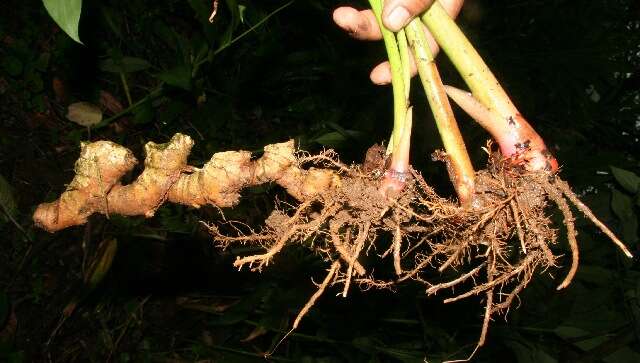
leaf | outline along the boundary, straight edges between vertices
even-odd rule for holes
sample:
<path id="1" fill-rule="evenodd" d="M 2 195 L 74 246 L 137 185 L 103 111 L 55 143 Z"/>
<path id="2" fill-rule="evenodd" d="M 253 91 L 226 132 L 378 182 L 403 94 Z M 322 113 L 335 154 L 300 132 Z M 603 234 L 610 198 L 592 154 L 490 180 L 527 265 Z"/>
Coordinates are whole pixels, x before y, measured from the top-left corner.
<path id="1" fill-rule="evenodd" d="M 245 343 L 250 342 L 259 337 L 264 335 L 269 332 L 268 331 L 265 327 L 261 326 L 256 326 L 249 334 L 248 336 L 240 340 L 241 342 Z"/>
<path id="2" fill-rule="evenodd" d="M 152 104 L 150 99 L 144 102 L 134 110 L 134 116 L 133 120 L 135 124 L 144 124 L 148 123 L 153 120 L 154 114 Z"/>
<path id="3" fill-rule="evenodd" d="M 191 69 L 187 64 L 182 64 L 170 69 L 159 73 L 156 77 L 161 80 L 172 86 L 178 87 L 188 91 L 191 90 Z"/>
<path id="4" fill-rule="evenodd" d="M 95 288 L 104 278 L 109 271 L 116 253 L 118 245 L 117 241 L 114 237 L 113 239 L 106 239 L 102 241 L 98 249 L 94 258 L 86 272 L 84 280 L 90 289 Z"/>
<path id="5" fill-rule="evenodd" d="M 86 127 L 90 127 L 99 123 L 102 119 L 102 113 L 101 109 L 97 106 L 88 102 L 77 102 L 68 106 L 68 109 L 66 117 L 71 121 L 78 124 Z"/>
<path id="6" fill-rule="evenodd" d="M 630 345 L 627 345 L 623 347 L 610 354 L 603 360 L 608 363 L 621 362 L 640 362 L 640 353 L 636 352 Z"/>
<path id="7" fill-rule="evenodd" d="M 615 214 L 619 219 L 624 220 L 631 219 L 635 217 L 633 209 L 633 205 L 632 200 L 629 196 L 613 188 L 612 193 L 612 199 L 611 206 Z"/>
<path id="8" fill-rule="evenodd" d="M 248 8 L 244 5 L 238 5 L 238 11 L 240 22 L 243 24 L 245 24 L 245 13 L 247 9 Z"/>
<path id="9" fill-rule="evenodd" d="M 614 271 L 599 266 L 593 265 L 583 264 L 578 271 L 577 276 L 580 280 L 594 284 L 600 286 L 607 286 L 611 284 L 614 280 L 616 276 Z"/>
<path id="10" fill-rule="evenodd" d="M 34 64 L 35 69 L 41 72 L 46 72 L 50 61 L 51 55 L 50 53 L 46 52 L 40 54 L 38 58 Z"/>
<path id="11" fill-rule="evenodd" d="M 16 219 L 18 210 L 13 193 L 13 189 L 5 178 L 0 174 L 0 209 L 2 209 L 3 213 L 0 213 L 0 222 L 8 222 L 9 217 Z"/>
<path id="12" fill-rule="evenodd" d="M 124 108 L 123 107 L 119 100 L 115 98 L 112 94 L 106 91 L 102 90 L 100 92 L 100 100 L 99 100 L 101 108 L 106 110 L 112 113 L 112 114 L 116 114 L 122 112 Z"/>
<path id="13" fill-rule="evenodd" d="M 319 136 L 312 140 L 313 141 L 318 143 L 324 146 L 335 148 L 340 148 L 348 139 L 341 133 L 336 131 L 332 131 Z"/>
<path id="14" fill-rule="evenodd" d="M 362 135 L 359 131 L 347 130 L 341 129 L 341 130 L 329 132 L 319 136 L 310 141 L 315 142 L 327 147 L 334 148 L 340 148 L 345 145 L 348 141 L 360 138 Z"/>
<path id="15" fill-rule="evenodd" d="M 81 44 L 83 44 L 80 40 L 78 32 L 80 18 L 82 7 L 82 0 L 43 0 L 44 6 L 49 14 L 61 29 L 75 41 Z"/>
<path id="16" fill-rule="evenodd" d="M 613 188 L 612 193 L 612 199 L 611 206 L 614 213 L 622 222 L 623 232 L 623 238 L 628 244 L 637 241 L 638 223 L 638 219 L 634 211 L 633 199 L 627 195 Z"/>
<path id="17" fill-rule="evenodd" d="M 530 342 L 518 340 L 512 340 L 508 339 L 504 341 L 504 344 L 510 348 L 517 358 L 517 362 L 522 363 L 555 363 L 558 361 L 556 359 L 548 355 L 541 347 Z"/>
<path id="18" fill-rule="evenodd" d="M 122 34 L 121 30 L 122 24 L 122 17 L 113 9 L 107 6 L 101 4 L 100 8 L 101 12 L 106 24 L 108 25 L 111 30 L 118 38 L 122 38 Z"/>
<path id="19" fill-rule="evenodd" d="M 100 62 L 99 66 L 100 70 L 107 72 L 116 73 L 131 73 L 140 71 L 148 69 L 153 66 L 146 60 L 141 58 L 124 56 L 119 59 L 110 58 Z"/>
<path id="20" fill-rule="evenodd" d="M 640 177 L 633 172 L 623 169 L 618 168 L 610 165 L 610 168 L 616 181 L 627 191 L 633 194 L 638 193 L 640 186 Z"/>
<path id="21" fill-rule="evenodd" d="M 44 83 L 40 74 L 32 68 L 25 72 L 24 77 L 23 75 L 26 85 L 27 89 L 33 93 L 37 93 L 41 92 L 44 88 Z"/>
<path id="22" fill-rule="evenodd" d="M 553 330 L 555 334 L 562 338 L 566 339 L 570 338 L 574 338 L 587 335 L 589 332 L 583 329 L 578 328 L 576 327 L 564 325 L 559 325 Z"/>
<path id="23" fill-rule="evenodd" d="M 178 100 L 171 99 L 168 103 L 158 114 L 158 121 L 163 125 L 167 125 L 171 123 L 182 115 L 185 114 L 187 106 L 186 104 Z"/>
<path id="24" fill-rule="evenodd" d="M 23 63 L 16 57 L 11 55 L 3 56 L 2 65 L 3 68 L 10 76 L 15 77 L 19 76 L 22 72 L 23 68 Z"/>

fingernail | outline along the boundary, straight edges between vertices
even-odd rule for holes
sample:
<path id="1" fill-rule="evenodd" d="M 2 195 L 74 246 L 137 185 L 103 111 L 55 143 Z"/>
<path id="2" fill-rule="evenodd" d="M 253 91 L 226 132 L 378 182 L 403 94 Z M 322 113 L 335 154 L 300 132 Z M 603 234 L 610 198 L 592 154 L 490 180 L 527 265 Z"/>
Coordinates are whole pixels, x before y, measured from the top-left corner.
<path id="1" fill-rule="evenodd" d="M 399 6 L 393 9 L 387 18 L 386 25 L 393 31 L 397 31 L 404 27 L 408 23 L 410 16 L 409 12 L 405 7 Z"/>

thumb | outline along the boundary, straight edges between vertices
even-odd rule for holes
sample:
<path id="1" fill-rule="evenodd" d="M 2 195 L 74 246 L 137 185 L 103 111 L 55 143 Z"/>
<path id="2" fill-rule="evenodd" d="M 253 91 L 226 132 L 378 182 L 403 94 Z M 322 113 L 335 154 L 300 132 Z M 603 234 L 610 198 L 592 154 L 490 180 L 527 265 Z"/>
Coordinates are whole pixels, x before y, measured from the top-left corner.
<path id="1" fill-rule="evenodd" d="M 383 23 L 386 28 L 392 31 L 398 31 L 406 25 L 416 16 L 428 9 L 433 2 L 433 0 L 389 0 L 385 2 L 382 14 Z"/>

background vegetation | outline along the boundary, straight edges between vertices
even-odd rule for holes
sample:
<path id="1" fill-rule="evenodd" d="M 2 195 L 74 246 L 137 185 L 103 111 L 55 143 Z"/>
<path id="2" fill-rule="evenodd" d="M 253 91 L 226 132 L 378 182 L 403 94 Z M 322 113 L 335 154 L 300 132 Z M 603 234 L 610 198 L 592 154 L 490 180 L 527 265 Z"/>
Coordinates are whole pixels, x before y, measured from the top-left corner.
<path id="1" fill-rule="evenodd" d="M 215 151 L 234 149 L 259 150 L 264 144 L 294 138 L 306 150 L 334 147 L 345 161 L 360 162 L 367 147 L 386 138 L 391 128 L 391 89 L 370 85 L 367 72 L 385 55 L 382 44 L 353 41 L 331 24 L 332 1 L 222 1 L 215 22 L 209 25 L 210 0 L 148 2 L 143 0 L 84 2 L 79 46 L 54 25 L 41 3 L 11 0 L 0 3 L 0 244 L 0 361 L 219 361 L 223 362 L 262 361 L 262 353 L 272 349 L 315 287 L 307 276 L 321 277 L 326 266 L 305 251 L 290 250 L 262 275 L 233 271 L 230 263 L 239 250 L 216 250 L 199 222 L 220 218 L 216 210 L 164 205 L 153 219 L 93 218 L 88 225 L 51 235 L 34 228 L 29 218 L 36 204 L 54 197 L 70 179 L 80 140 L 109 139 L 128 146 L 139 155 L 147 140 L 164 141 L 177 131 L 192 135 L 197 141 L 191 160 L 199 166 Z M 589 206 L 640 255 L 638 244 L 638 213 L 640 205 L 640 6 L 633 0 L 597 1 L 577 0 L 506 1 L 467 0 L 460 23 L 523 111 L 538 129 L 563 165 L 562 173 Z M 476 358 L 482 362 L 640 362 L 640 263 L 625 260 L 590 223 L 578 220 L 583 259 L 576 280 L 568 289 L 557 294 L 552 270 L 534 280 L 504 321 L 493 322 L 488 345 Z M 397 291 L 353 292 L 348 299 L 324 297 L 295 333 L 270 358 L 275 361 L 320 362 L 436 361 L 466 357 L 476 340 L 482 313 L 477 299 L 445 306 L 410 284 Z M 413 164 L 444 194 L 450 193 L 443 166 L 430 161 L 429 154 L 439 147 L 437 133 L 422 99 L 416 99 Z M 258 188 L 248 191 L 242 205 L 225 212 L 227 217 L 257 225 L 271 209 L 278 188 Z M 66 119 L 67 105 L 81 100 L 101 106 L 105 121 L 90 130 Z M 460 114 L 463 131 L 477 167 L 483 164 L 485 133 Z M 439 57 L 444 79 L 453 85 L 462 83 L 444 57 Z M 96 262 L 106 262 L 118 246 L 110 270 L 95 269 Z"/>

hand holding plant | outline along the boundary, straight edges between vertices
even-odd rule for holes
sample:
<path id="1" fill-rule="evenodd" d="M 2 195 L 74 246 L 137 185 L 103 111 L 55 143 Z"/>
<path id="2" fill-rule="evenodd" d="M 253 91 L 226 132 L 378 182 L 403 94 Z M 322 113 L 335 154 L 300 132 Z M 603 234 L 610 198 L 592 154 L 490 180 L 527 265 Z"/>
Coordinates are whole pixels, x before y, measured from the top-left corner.
<path id="1" fill-rule="evenodd" d="M 354 39 L 373 41 L 382 40 L 382 33 L 372 9 L 358 10 L 352 7 L 339 7 L 334 10 L 333 19 L 336 24 L 351 35 Z M 433 0 L 393 0 L 384 2 L 382 13 L 382 21 L 385 27 L 391 31 L 397 31 L 403 28 L 411 20 L 423 13 L 433 4 Z M 370 76 L 372 83 L 382 85 L 391 83 L 391 74 L 389 62 L 385 61 L 376 66 L 371 72 Z M 464 0 L 441 0 L 442 5 L 452 18 L 456 18 L 462 7 Z M 424 28 L 431 51 L 434 55 L 438 53 L 439 47 L 426 28 Z M 415 62 L 411 61 L 411 74 L 416 76 L 417 70 Z"/>

